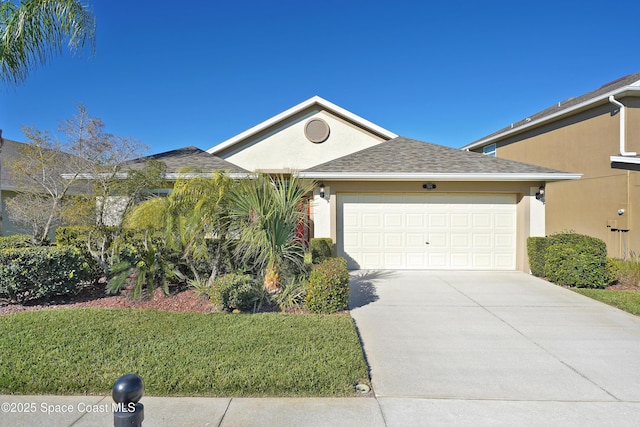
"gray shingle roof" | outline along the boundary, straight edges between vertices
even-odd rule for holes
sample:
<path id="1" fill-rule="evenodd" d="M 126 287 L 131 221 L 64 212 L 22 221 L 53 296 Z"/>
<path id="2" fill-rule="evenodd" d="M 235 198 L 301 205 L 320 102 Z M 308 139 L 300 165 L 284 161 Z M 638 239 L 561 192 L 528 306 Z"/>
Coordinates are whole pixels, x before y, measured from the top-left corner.
<path id="1" fill-rule="evenodd" d="M 13 159 L 17 159 L 19 156 L 19 151 L 21 146 L 25 145 L 25 144 L 17 142 L 4 138 L 2 147 L 0 155 L 0 161 L 2 162 L 1 169 L 0 182 L 2 189 L 8 189 L 13 187 L 13 183 L 10 175 L 8 165 Z"/>
<path id="2" fill-rule="evenodd" d="M 182 148 L 135 159 L 125 164 L 124 169 L 141 170 L 146 160 L 155 160 L 164 162 L 167 167 L 166 173 L 178 173 L 188 169 L 192 172 L 228 171 L 234 173 L 248 172 L 247 171 L 214 155 L 193 146 Z"/>
<path id="3" fill-rule="evenodd" d="M 420 141 L 403 137 L 398 137 L 374 146 L 305 170 L 304 172 L 365 173 L 381 173 L 438 174 L 442 173 L 473 174 L 543 174 L 566 173 L 557 170 L 485 155 Z"/>
<path id="4" fill-rule="evenodd" d="M 515 129 L 530 122 L 536 121 L 568 109 L 572 107 L 599 97 L 608 93 L 628 86 L 640 81 L 640 71 L 615 80 L 585 94 L 576 97 L 572 97 L 557 103 L 539 112 L 525 118 L 493 133 L 483 137 L 467 145 L 472 145 L 478 142 Z"/>

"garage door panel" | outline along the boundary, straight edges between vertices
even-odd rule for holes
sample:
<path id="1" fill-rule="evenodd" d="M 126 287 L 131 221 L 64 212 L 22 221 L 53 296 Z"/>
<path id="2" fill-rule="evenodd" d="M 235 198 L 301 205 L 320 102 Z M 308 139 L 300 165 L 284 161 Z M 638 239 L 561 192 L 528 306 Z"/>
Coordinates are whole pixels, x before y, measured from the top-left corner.
<path id="1" fill-rule="evenodd" d="M 364 195 L 354 194 L 338 194 L 338 235 L 338 251 L 349 259 L 351 268 L 430 269 L 515 269 L 516 195 L 439 194 L 435 195 L 396 194 Z"/>
<path id="2" fill-rule="evenodd" d="M 429 242 L 429 249 L 444 248 L 449 246 L 449 238 L 450 236 L 444 233 L 429 233 L 429 237 L 427 241 Z"/>
<path id="3" fill-rule="evenodd" d="M 472 215 L 472 219 L 473 229 L 491 229 L 493 225 L 493 214 L 489 213 L 477 213 Z"/>
<path id="4" fill-rule="evenodd" d="M 464 234 L 451 234 L 450 244 L 451 248 L 457 248 L 455 249 L 463 248 L 467 248 L 470 246 L 469 243 L 469 238 L 470 236 L 466 233 L 462 233 Z"/>
<path id="5" fill-rule="evenodd" d="M 472 265 L 470 261 L 470 254 L 457 252 L 458 253 L 451 253 L 450 258 L 450 267 L 457 269 L 464 269 L 468 268 Z"/>
<path id="6" fill-rule="evenodd" d="M 499 249 L 515 249 L 515 242 L 511 234 L 494 234 L 494 248 Z"/>
<path id="7" fill-rule="evenodd" d="M 469 227 L 471 223 L 469 214 L 465 214 L 457 213 L 455 214 L 451 214 L 451 227 L 454 228 L 467 228 Z"/>
<path id="8" fill-rule="evenodd" d="M 405 213 L 406 221 L 406 227 L 409 229 L 417 228 L 418 229 L 423 229 L 425 226 L 425 217 L 424 215 L 419 213 L 415 214 L 407 213 L 406 215 Z"/>
<path id="9" fill-rule="evenodd" d="M 424 233 L 414 233 L 408 232 L 410 233 L 406 233 L 406 247 L 409 249 L 425 249 L 428 239 L 426 239 Z"/>
<path id="10" fill-rule="evenodd" d="M 343 215 L 343 218 L 345 230 L 348 230 L 355 227 L 359 227 L 360 225 L 360 215 L 356 214 L 350 213 L 345 212 Z"/>
<path id="11" fill-rule="evenodd" d="M 385 228 L 403 228 L 404 224 L 404 214 L 400 213 L 386 213 L 388 214 L 384 214 L 384 224 Z"/>
<path id="12" fill-rule="evenodd" d="M 492 269 L 492 255 L 487 253 L 474 253 L 472 257 L 473 261 L 473 267 L 477 269 Z"/>
<path id="13" fill-rule="evenodd" d="M 473 233 L 473 247 L 476 248 L 491 248 L 493 239 L 491 234 L 490 233 L 484 234 Z"/>
<path id="14" fill-rule="evenodd" d="M 394 269 L 401 269 L 405 268 L 404 258 L 403 254 L 397 253 L 384 253 L 384 262 L 385 268 Z"/>
<path id="15" fill-rule="evenodd" d="M 361 239 L 362 245 L 361 245 L 363 249 L 370 248 L 379 248 L 382 243 L 382 236 L 377 233 L 364 233 L 360 233 Z"/>
<path id="16" fill-rule="evenodd" d="M 361 227 L 365 228 L 366 227 L 381 227 L 383 224 L 382 219 L 382 215 L 379 213 L 363 213 L 362 216 Z"/>
<path id="17" fill-rule="evenodd" d="M 398 249 L 402 250 L 406 246 L 403 237 L 403 233 L 383 233 L 384 237 L 385 247 L 387 250 Z"/>

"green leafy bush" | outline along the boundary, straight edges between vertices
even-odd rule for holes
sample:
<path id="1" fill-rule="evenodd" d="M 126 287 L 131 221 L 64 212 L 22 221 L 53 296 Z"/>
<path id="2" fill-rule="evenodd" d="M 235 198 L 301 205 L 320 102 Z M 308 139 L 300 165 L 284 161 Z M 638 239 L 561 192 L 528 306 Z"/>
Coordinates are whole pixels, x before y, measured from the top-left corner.
<path id="1" fill-rule="evenodd" d="M 103 246 L 100 240 L 100 236 L 104 233 L 100 233 L 97 227 L 93 226 L 64 226 L 56 228 L 56 238 L 56 245 L 60 247 L 72 247 L 77 249 L 82 255 L 89 266 L 92 274 L 91 280 L 96 283 L 100 278 L 106 274 L 105 267 L 101 266 L 97 257 L 93 256 L 89 247 L 96 248 Z M 111 242 L 107 241 L 105 250 L 108 250 Z"/>
<path id="2" fill-rule="evenodd" d="M 75 248 L 42 247 L 0 250 L 0 296 L 22 303 L 30 299 L 45 298 L 76 293 L 90 277 L 89 267 L 84 258 Z"/>
<path id="3" fill-rule="evenodd" d="M 212 302 L 225 311 L 241 310 L 239 311 L 256 311 L 261 305 L 266 298 L 265 290 L 262 283 L 250 275 L 242 274 L 229 274 L 216 278 L 212 284 L 209 295 Z"/>
<path id="4" fill-rule="evenodd" d="M 7 249 L 23 248 L 28 247 L 33 247 L 34 245 L 32 236 L 20 234 L 15 235 L 0 237 L 0 250 Z"/>
<path id="5" fill-rule="evenodd" d="M 347 265 L 347 261 L 343 258 L 330 258 L 314 266 L 310 274 L 306 298 L 306 304 L 309 310 L 315 313 L 334 313 L 348 308 L 349 290 L 349 274 Z"/>
<path id="6" fill-rule="evenodd" d="M 318 264 L 328 258 L 333 258 L 333 242 L 331 238 L 312 238 L 310 241 L 310 245 L 312 260 L 312 264 Z"/>
<path id="7" fill-rule="evenodd" d="M 545 237 L 529 237 L 527 240 L 527 251 L 531 273 L 537 277 L 544 277 L 545 256 L 548 245 L 549 239 Z"/>
<path id="8" fill-rule="evenodd" d="M 549 245 L 546 250 L 545 259 L 544 274 L 547 279 L 557 284 L 565 286 L 596 288 L 602 288 L 608 285 L 612 279 L 608 266 L 606 245 L 602 240 L 589 236 L 572 233 L 561 233 L 548 237 Z"/>

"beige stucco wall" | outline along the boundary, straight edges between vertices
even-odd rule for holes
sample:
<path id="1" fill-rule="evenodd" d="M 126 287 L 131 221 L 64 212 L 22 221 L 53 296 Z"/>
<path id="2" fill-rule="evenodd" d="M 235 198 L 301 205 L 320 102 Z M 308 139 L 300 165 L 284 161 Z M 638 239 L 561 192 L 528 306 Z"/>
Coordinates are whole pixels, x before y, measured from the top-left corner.
<path id="1" fill-rule="evenodd" d="M 326 111 L 310 110 L 295 116 L 291 119 L 278 126 L 261 133 L 232 149 L 217 154 L 221 157 L 249 171 L 262 170 L 266 171 L 285 170 L 303 170 L 375 145 L 384 141 L 382 138 L 350 123 Z M 306 138 L 304 131 L 305 125 L 310 119 L 315 117 L 320 118 L 329 125 L 330 131 L 328 139 L 321 143 L 313 143 Z"/>
<path id="2" fill-rule="evenodd" d="M 530 218 L 535 209 L 531 210 L 531 203 L 541 203 L 529 194 L 531 187 L 538 187 L 540 182 L 436 182 L 437 188 L 428 192 L 428 194 L 455 193 L 492 193 L 515 194 L 518 201 L 516 208 L 517 223 L 516 242 L 516 269 L 529 272 L 526 252 L 526 240 L 530 233 Z M 328 212 L 331 216 L 330 221 L 330 236 L 337 245 L 339 237 L 337 227 L 337 195 L 347 193 L 417 193 L 424 194 L 428 191 L 422 188 L 423 182 L 388 182 L 356 181 L 324 181 L 325 186 L 331 188 Z M 320 215 L 326 214 L 326 208 L 324 204 L 320 207 Z"/>
<path id="3" fill-rule="evenodd" d="M 583 173 L 581 180 L 549 183 L 546 188 L 546 234 L 570 230 L 600 238 L 607 242 L 609 255 L 620 257 L 632 251 L 640 253 L 640 212 L 634 208 L 640 200 L 640 177 L 638 172 L 612 168 L 610 156 L 619 154 L 619 112 L 613 104 L 604 104 L 592 109 L 497 142 L 496 156 L 531 163 L 569 172 Z M 622 102 L 626 105 L 626 150 L 640 152 L 640 100 L 636 98 L 622 98 Z M 628 228 L 628 232 L 612 231 L 617 227 Z M 617 211 L 625 208 L 624 216 L 618 216 Z M 610 221 L 616 221 L 616 225 L 609 227 Z"/>

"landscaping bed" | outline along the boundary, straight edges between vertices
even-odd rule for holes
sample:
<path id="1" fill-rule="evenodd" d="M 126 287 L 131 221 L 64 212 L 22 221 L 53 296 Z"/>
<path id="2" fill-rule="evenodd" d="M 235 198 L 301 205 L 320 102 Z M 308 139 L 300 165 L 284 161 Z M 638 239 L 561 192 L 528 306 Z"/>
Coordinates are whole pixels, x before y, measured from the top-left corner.
<path id="1" fill-rule="evenodd" d="M 160 289 L 156 290 L 151 298 L 131 299 L 125 291 L 119 295 L 107 295 L 104 285 L 91 286 L 83 288 L 77 295 L 52 297 L 48 300 L 44 299 L 29 301 L 23 305 L 0 299 L 0 315 L 26 311 L 57 308 L 125 308 L 154 309 L 184 312 L 212 313 L 216 311 L 215 307 L 206 296 L 197 295 L 193 289 L 173 288 L 169 295 L 164 295 Z"/>

